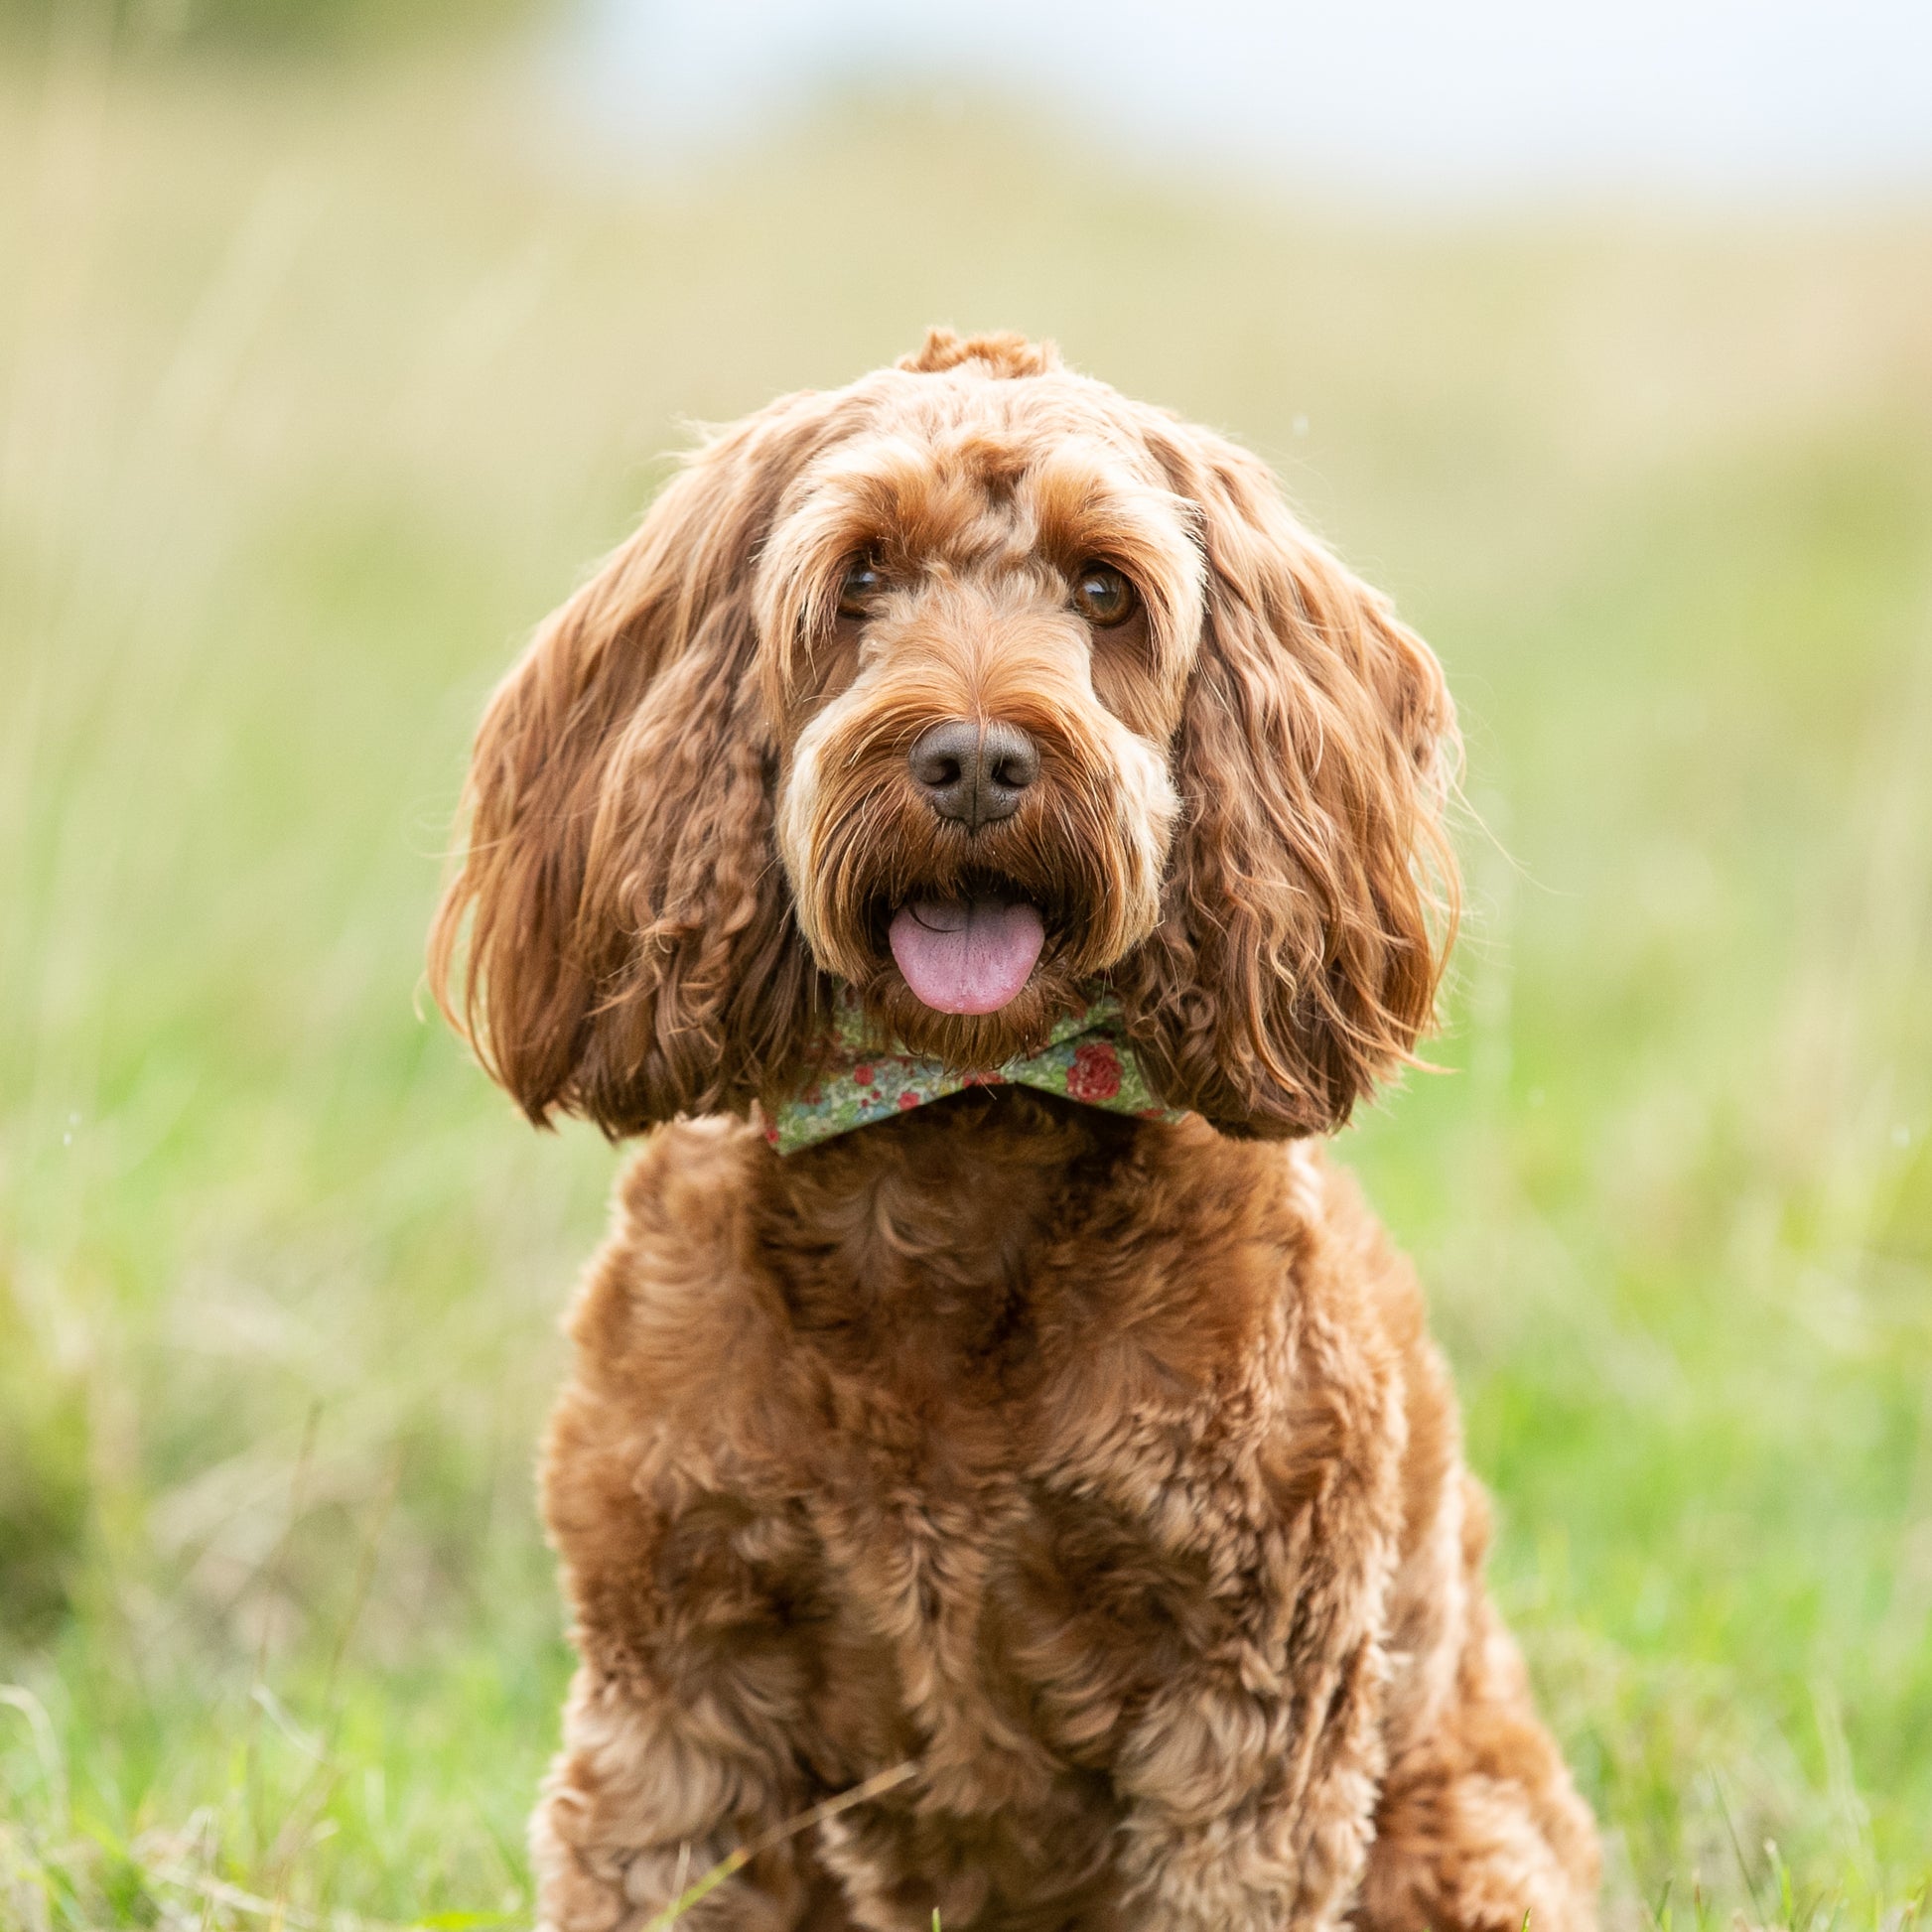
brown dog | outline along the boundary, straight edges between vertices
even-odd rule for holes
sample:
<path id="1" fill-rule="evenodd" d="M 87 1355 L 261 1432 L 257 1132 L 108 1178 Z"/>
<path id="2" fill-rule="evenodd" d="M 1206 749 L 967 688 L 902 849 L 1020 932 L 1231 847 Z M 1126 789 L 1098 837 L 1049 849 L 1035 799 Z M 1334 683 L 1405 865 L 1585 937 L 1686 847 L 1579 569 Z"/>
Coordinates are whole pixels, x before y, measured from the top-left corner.
<path id="1" fill-rule="evenodd" d="M 1431 652 L 1292 519 L 1254 457 L 1063 368 L 1047 347 L 934 332 L 918 354 L 837 392 L 788 396 L 703 446 L 622 550 L 552 620 L 492 702 L 476 745 L 469 849 L 433 940 L 439 988 L 470 928 L 458 1005 L 487 1065 L 536 1122 L 563 1108 L 644 1141 L 572 1320 L 577 1365 L 550 1432 L 543 1479 L 583 1659 L 533 1835 L 544 1921 L 564 1932 L 639 1927 L 735 1848 L 761 1848 L 687 1922 L 745 1928 L 1159 1928 L 1370 1927 L 1581 1932 L 1592 1922 L 1595 1840 L 1479 1580 L 1486 1522 L 1413 1278 L 1317 1144 L 1408 1053 L 1431 1013 L 1447 920 L 1433 915 L 1449 704 Z M 873 1795 L 786 1837 L 783 1821 L 872 1779 Z"/>

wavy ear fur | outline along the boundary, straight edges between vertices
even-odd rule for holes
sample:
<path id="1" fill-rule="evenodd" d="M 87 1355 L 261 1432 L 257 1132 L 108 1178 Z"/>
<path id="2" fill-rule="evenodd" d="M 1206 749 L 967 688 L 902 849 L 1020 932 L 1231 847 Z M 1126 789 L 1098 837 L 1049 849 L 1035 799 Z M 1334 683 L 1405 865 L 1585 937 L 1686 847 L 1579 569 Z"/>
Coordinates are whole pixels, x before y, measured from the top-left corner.
<path id="1" fill-rule="evenodd" d="M 1176 841 L 1161 927 L 1114 975 L 1148 1071 L 1171 1103 L 1195 1109 L 1227 1132 L 1271 1139 L 1333 1130 L 1410 1051 L 1429 1019 L 1454 918 L 1454 873 L 1441 817 L 1454 746 L 1453 714 L 1438 661 L 1379 595 L 1355 579 L 1293 520 L 1261 461 L 1206 434 L 1168 427 L 1153 438 L 1176 490 L 1197 504 L 1209 579 L 1201 651 L 1184 707 L 1175 759 L 1186 817 Z"/>
<path id="2" fill-rule="evenodd" d="M 476 742 L 467 792 L 468 849 L 439 908 L 430 944 L 430 979 L 443 1012 L 470 1037 L 484 1065 L 538 1124 L 557 1110 L 584 1114 L 618 1136 L 680 1114 L 737 1109 L 782 1076 L 818 1024 L 819 979 L 794 928 L 773 842 L 770 800 L 772 741 L 751 669 L 756 645 L 749 582 L 752 558 L 785 484 L 815 437 L 815 397 L 779 403 L 708 444 L 662 491 L 637 532 L 546 625 L 489 703 Z"/>

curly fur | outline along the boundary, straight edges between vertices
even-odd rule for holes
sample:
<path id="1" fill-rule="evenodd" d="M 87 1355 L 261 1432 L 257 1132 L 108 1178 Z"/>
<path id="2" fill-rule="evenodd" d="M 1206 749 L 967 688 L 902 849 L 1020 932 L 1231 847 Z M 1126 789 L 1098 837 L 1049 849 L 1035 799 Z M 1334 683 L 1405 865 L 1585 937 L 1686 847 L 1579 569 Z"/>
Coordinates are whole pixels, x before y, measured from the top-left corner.
<path id="1" fill-rule="evenodd" d="M 469 844 L 431 942 L 438 994 L 532 1120 L 576 1110 L 618 1136 L 655 1127 L 622 1178 L 614 1228 L 571 1316 L 577 1361 L 545 1449 L 544 1489 L 583 1659 L 532 1835 L 546 1924 L 562 1932 L 635 1932 L 714 1861 L 903 1760 L 904 1782 L 760 1852 L 689 1915 L 693 1926 L 923 1928 L 1307 1928 L 1588 1932 L 1595 1839 L 1481 1587 L 1486 1522 L 1413 1278 L 1315 1144 L 1410 1053 L 1431 1013 L 1453 907 L 1440 819 L 1453 716 L 1428 648 L 1290 517 L 1264 465 L 1227 442 L 1065 370 L 1049 345 L 934 331 L 920 351 L 840 391 L 789 396 L 704 444 L 626 544 L 547 625 L 488 707 L 472 764 Z M 1175 1124 L 1118 1118 L 1018 1089 L 976 1089 L 781 1162 L 757 1123 L 818 1063 L 839 986 L 913 1050 L 984 1068 L 1039 1040 L 1060 1014 L 1106 987 Z M 1048 941 L 1027 989 L 993 1015 L 938 1015 L 912 998 L 884 939 L 893 906 L 996 881 L 1039 906 Z M 1033 735 L 1041 772 L 1011 819 L 970 833 L 930 812 L 905 770 L 920 731 L 949 716 L 1000 717 Z M 1098 557 L 1129 575 L 1141 605 L 1117 629 L 1090 629 L 1068 603 L 1073 574 Z M 876 560 L 882 587 L 866 612 L 840 614 L 839 584 L 855 556 Z"/>

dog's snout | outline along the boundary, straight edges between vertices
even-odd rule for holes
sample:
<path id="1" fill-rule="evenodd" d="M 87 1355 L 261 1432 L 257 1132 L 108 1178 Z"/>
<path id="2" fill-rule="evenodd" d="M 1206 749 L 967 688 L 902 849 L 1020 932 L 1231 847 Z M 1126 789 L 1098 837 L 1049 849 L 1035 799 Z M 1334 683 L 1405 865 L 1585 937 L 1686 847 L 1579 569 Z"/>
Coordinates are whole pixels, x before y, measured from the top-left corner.
<path id="1" fill-rule="evenodd" d="M 1016 726 L 997 720 L 980 724 L 959 718 L 932 727 L 919 737 L 908 756 L 911 775 L 937 813 L 972 830 L 1010 817 L 1018 808 L 1024 793 L 1038 775 L 1039 758 L 1034 740 Z"/>

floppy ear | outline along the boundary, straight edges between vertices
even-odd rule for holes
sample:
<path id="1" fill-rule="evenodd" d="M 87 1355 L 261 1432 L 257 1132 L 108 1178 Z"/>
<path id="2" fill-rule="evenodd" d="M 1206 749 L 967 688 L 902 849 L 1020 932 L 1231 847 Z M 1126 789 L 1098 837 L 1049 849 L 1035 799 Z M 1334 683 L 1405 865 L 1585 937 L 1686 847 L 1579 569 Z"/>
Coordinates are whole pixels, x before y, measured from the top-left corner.
<path id="1" fill-rule="evenodd" d="M 1409 1052 L 1429 1020 L 1453 920 L 1454 874 L 1441 816 L 1454 745 L 1452 710 L 1437 660 L 1377 594 L 1348 573 L 1292 519 L 1265 465 L 1217 438 L 1165 426 L 1155 441 L 1176 490 L 1197 504 L 1208 575 L 1203 633 L 1174 752 L 1185 819 L 1176 840 L 1160 928 L 1115 974 L 1130 1028 L 1153 1081 L 1171 1103 L 1193 1109 L 1232 1134 L 1277 1138 L 1332 1130 Z"/>
<path id="2" fill-rule="evenodd" d="M 752 555 L 812 433 L 812 398 L 778 404 L 708 444 L 662 491 L 637 532 L 547 624 L 492 698 L 477 737 L 467 788 L 468 849 L 438 911 L 430 943 L 430 979 L 443 1012 L 470 1037 L 484 1065 L 539 1125 L 556 1109 L 584 1114 L 617 1136 L 677 1115 L 739 1108 L 782 1075 L 818 1023 L 819 979 L 794 928 L 773 842 L 770 801 L 773 745 L 752 670 L 756 644 L 749 581 Z"/>

